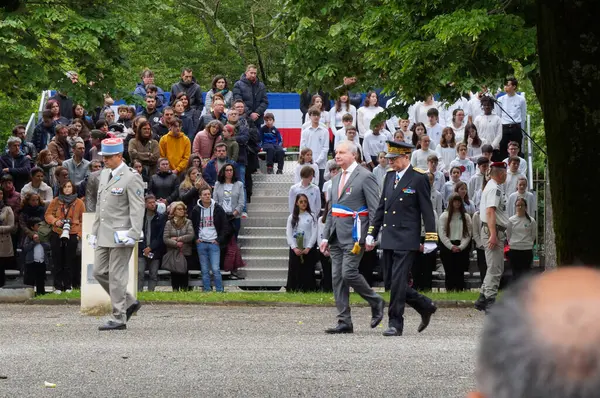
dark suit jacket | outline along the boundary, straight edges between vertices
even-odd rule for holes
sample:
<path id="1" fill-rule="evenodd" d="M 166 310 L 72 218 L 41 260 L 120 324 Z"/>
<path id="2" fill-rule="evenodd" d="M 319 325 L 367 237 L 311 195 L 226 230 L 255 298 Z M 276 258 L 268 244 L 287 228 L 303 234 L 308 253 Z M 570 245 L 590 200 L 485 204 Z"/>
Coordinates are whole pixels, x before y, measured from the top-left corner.
<path id="1" fill-rule="evenodd" d="M 435 219 L 430 197 L 430 186 L 428 177 L 409 166 L 394 190 L 396 171 L 389 171 L 384 180 L 381 198 L 372 224 L 367 233 L 376 239 L 381 227 L 382 233 L 380 247 L 385 250 L 397 250 L 418 251 L 421 243 L 421 223 L 423 219 L 426 232 L 435 232 Z"/>

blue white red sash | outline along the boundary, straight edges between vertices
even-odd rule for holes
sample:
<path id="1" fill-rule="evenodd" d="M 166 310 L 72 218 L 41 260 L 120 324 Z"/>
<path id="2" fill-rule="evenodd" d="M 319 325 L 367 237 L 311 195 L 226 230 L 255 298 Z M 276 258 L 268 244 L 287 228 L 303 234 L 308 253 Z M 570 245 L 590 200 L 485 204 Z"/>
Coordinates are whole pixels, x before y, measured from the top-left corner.
<path id="1" fill-rule="evenodd" d="M 361 223 L 360 216 L 366 216 L 369 214 L 368 209 L 365 205 L 356 211 L 353 210 L 345 206 L 337 204 L 332 204 L 332 217 L 352 217 L 354 221 L 352 235 L 354 242 L 359 242 L 361 237 Z"/>

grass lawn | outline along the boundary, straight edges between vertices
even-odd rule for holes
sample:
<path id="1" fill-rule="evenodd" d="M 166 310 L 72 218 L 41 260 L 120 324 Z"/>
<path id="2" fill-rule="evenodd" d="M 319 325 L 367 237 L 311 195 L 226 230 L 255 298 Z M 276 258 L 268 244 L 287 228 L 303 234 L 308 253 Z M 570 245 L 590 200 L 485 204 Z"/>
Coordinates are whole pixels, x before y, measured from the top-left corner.
<path id="1" fill-rule="evenodd" d="M 138 293 L 138 298 L 145 302 L 170 302 L 216 304 L 232 304 L 241 303 L 248 304 L 255 303 L 259 304 L 270 303 L 276 304 L 281 303 L 305 305 L 324 305 L 328 306 L 336 304 L 332 293 L 294 293 L 272 292 L 247 292 L 205 293 L 198 291 L 189 291 L 187 292 L 144 292 Z M 430 292 L 424 293 L 434 301 L 475 301 L 480 293 L 468 291 L 457 293 Z M 80 292 L 76 290 L 71 293 L 63 293 L 59 295 L 49 294 L 33 298 L 37 301 L 54 300 L 80 299 Z M 357 294 L 351 293 L 351 303 L 367 303 Z M 389 303 L 389 293 L 382 293 L 385 300 Z"/>

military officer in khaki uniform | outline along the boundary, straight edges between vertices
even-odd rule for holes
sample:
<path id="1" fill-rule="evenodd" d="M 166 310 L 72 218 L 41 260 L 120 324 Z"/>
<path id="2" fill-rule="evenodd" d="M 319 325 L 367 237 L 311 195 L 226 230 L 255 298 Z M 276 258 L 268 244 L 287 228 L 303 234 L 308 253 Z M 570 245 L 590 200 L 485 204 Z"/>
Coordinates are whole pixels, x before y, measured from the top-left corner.
<path id="1" fill-rule="evenodd" d="M 119 138 L 109 138 L 102 141 L 101 154 L 106 168 L 100 173 L 95 220 L 91 234 L 88 238 L 89 244 L 95 249 L 94 276 L 99 283 L 110 296 L 112 307 L 112 317 L 98 330 L 113 330 L 126 329 L 126 323 L 133 314 L 138 311 L 141 305 L 132 295 L 127 292 L 127 286 L 129 275 L 128 265 L 135 243 L 140 239 L 144 214 L 143 181 L 141 176 L 123 162 L 123 141 Z"/>

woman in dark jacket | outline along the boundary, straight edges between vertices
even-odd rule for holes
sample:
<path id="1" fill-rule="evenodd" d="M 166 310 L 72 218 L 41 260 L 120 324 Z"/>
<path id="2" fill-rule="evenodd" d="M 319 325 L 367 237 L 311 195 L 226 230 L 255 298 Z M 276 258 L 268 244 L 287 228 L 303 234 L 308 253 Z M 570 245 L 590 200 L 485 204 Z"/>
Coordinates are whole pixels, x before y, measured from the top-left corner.
<path id="1" fill-rule="evenodd" d="M 37 234 L 28 227 L 28 220 L 34 217 L 39 218 L 43 220 L 45 216 L 45 206 L 41 204 L 40 196 L 36 193 L 30 192 L 24 196 L 22 203 L 22 208 L 19 214 L 19 227 L 24 233 L 22 237 L 24 240 L 27 236 L 32 239 Z"/>
<path id="2" fill-rule="evenodd" d="M 203 179 L 202 174 L 196 167 L 190 167 L 185 174 L 185 178 L 179 187 L 179 196 L 181 201 L 185 203 L 187 207 L 188 217 L 191 219 L 193 209 L 199 199 L 200 194 L 199 193 L 202 188 L 209 187 L 208 183 Z"/>
<path id="3" fill-rule="evenodd" d="M 159 169 L 158 173 L 152 176 L 149 192 L 155 196 L 159 202 L 167 202 L 164 204 L 168 205 L 177 200 L 179 195 L 178 184 L 178 179 L 177 175 L 171 172 L 168 159 L 164 158 L 160 158 L 158 161 Z"/>
<path id="4" fill-rule="evenodd" d="M 163 237 L 166 220 L 166 216 L 157 212 L 156 198 L 152 195 L 146 195 L 145 200 L 146 211 L 144 215 L 143 228 L 144 237 L 139 241 L 138 248 L 138 291 L 143 291 L 145 269 L 149 269 L 148 291 L 154 291 L 158 281 L 158 272 L 161 259 L 165 251 L 165 246 Z"/>
<path id="5" fill-rule="evenodd" d="M 178 201 L 173 203 L 171 214 L 171 219 L 166 223 L 163 235 L 163 239 L 167 249 L 167 253 L 173 251 L 180 251 L 185 256 L 187 265 L 193 260 L 192 255 L 195 234 L 192 228 L 192 224 L 187 217 L 187 208 L 183 202 Z M 188 274 L 187 269 L 185 273 L 171 273 L 171 280 L 173 291 L 182 290 L 187 290 L 188 286 Z"/>

